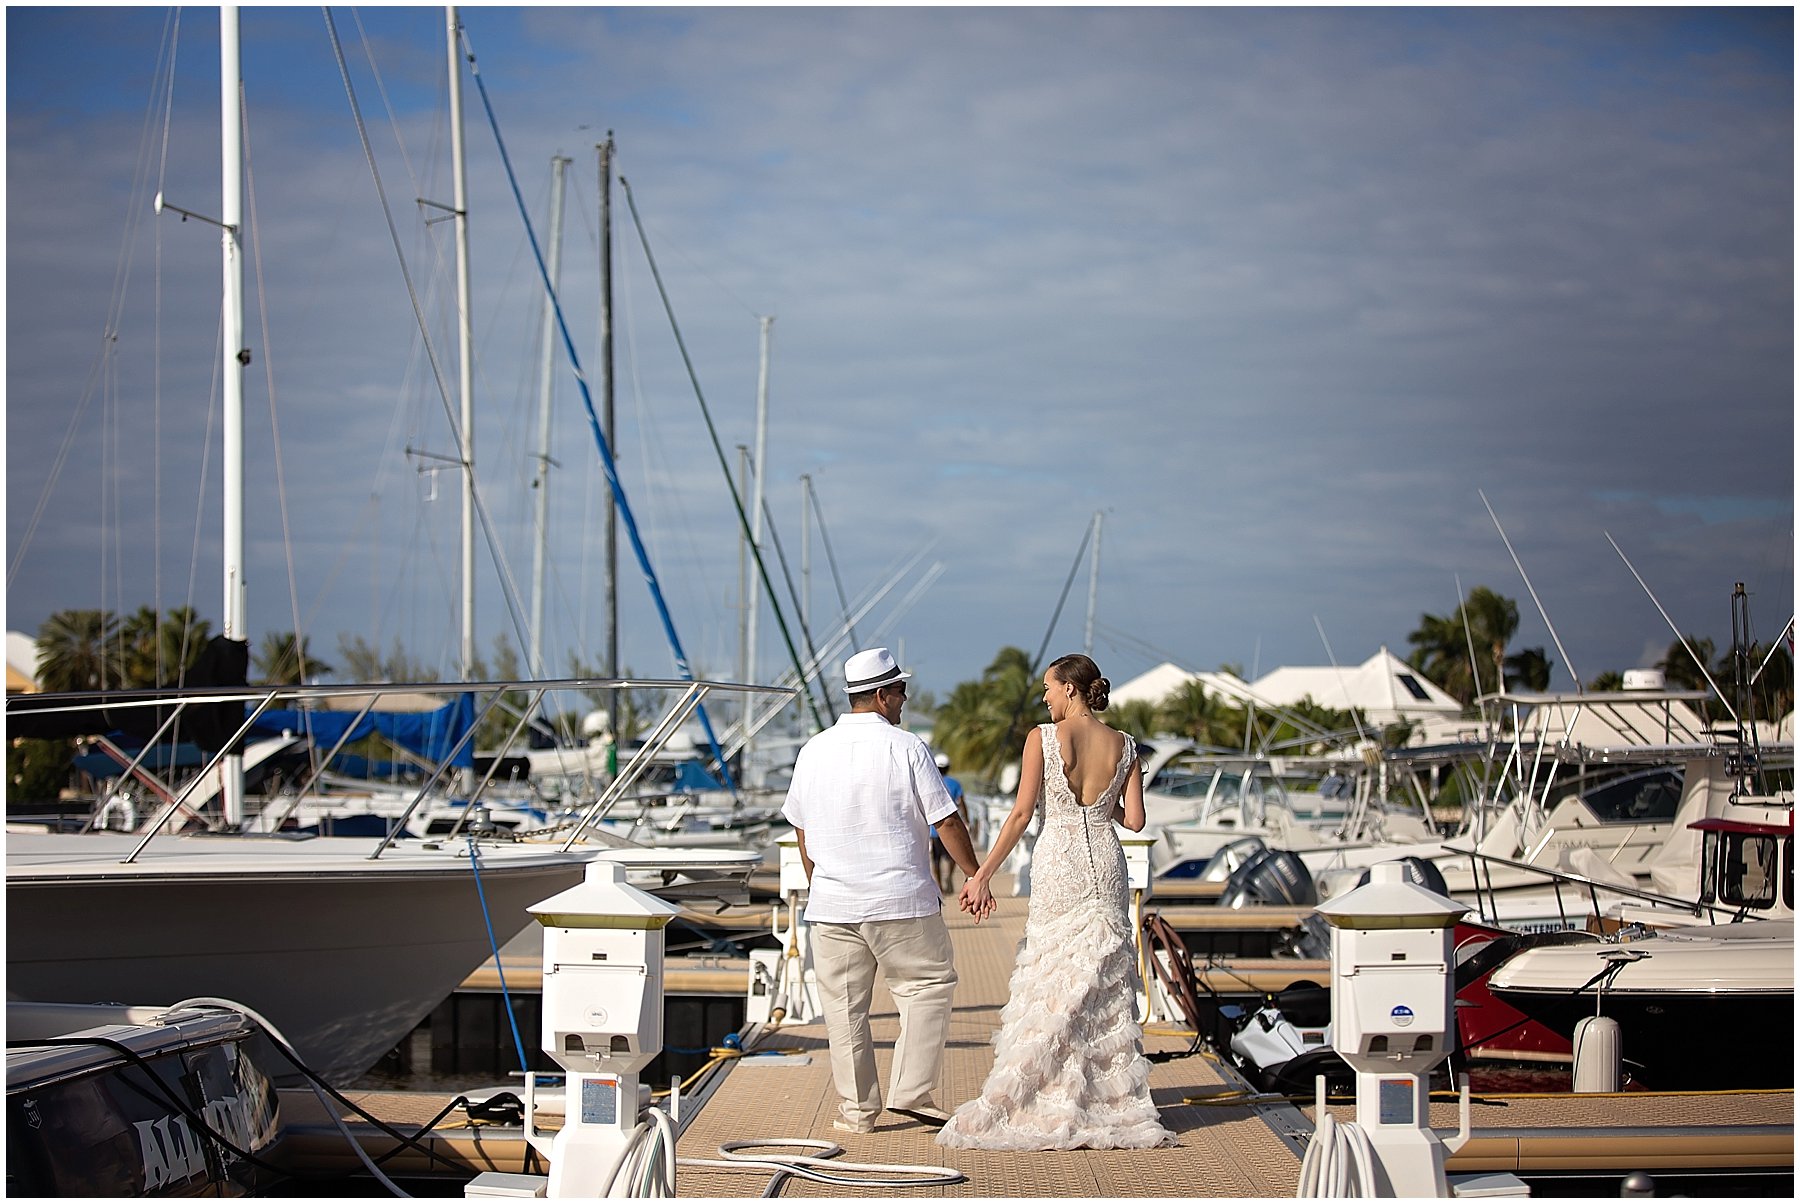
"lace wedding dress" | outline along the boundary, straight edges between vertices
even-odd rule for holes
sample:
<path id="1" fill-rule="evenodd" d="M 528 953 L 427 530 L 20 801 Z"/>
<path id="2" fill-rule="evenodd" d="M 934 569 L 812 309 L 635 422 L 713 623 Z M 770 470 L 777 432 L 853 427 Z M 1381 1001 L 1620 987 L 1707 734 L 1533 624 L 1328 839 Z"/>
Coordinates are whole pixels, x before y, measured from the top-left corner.
<path id="1" fill-rule="evenodd" d="M 1041 724 L 1046 778 L 1037 809 L 1042 831 L 1036 844 L 1026 929 L 995 1041 L 995 1063 L 980 1096 L 961 1106 L 936 1137 L 945 1146 L 1002 1150 L 1154 1147 L 1174 1140 L 1161 1124 L 1147 1086 L 1151 1066 L 1141 1053 L 1141 1031 L 1134 1014 L 1139 981 L 1123 853 L 1111 819 L 1136 751 L 1127 735 L 1114 775 L 1102 797 L 1089 806 L 1080 806 L 1066 777 L 1054 724 Z"/>

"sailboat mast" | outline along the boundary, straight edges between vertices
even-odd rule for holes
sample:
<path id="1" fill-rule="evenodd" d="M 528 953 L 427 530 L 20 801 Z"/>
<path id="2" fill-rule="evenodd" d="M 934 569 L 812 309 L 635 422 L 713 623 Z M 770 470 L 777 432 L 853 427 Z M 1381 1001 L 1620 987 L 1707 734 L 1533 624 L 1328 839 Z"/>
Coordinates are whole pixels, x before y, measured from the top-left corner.
<path id="1" fill-rule="evenodd" d="M 244 369 L 249 353 L 243 345 L 242 184 L 241 78 L 238 7 L 220 7 L 221 91 L 221 238 L 223 273 L 222 363 L 223 635 L 231 640 L 246 640 L 246 588 L 244 576 Z M 221 800 L 227 824 L 240 825 L 244 816 L 241 754 L 232 753 L 221 762 Z"/>
<path id="2" fill-rule="evenodd" d="M 553 392 L 553 367 L 555 344 L 555 316 L 552 295 L 547 292 L 544 304 L 540 375 L 536 545 L 534 556 L 530 662 L 533 674 L 540 678 L 545 676 L 542 647 L 545 566 L 548 538 L 548 490 L 551 466 L 550 449 L 550 428 Z M 572 161 L 557 154 L 552 159 L 553 176 L 548 254 L 548 270 L 553 291 L 559 287 L 565 167 Z"/>
<path id="3" fill-rule="evenodd" d="M 766 454 L 770 347 L 772 316 L 759 316 L 759 367 L 755 432 L 750 543 L 753 555 L 760 552 L 763 529 L 766 470 Z M 748 613 L 745 652 L 745 683 L 756 682 L 758 622 L 761 600 L 761 592 L 751 591 L 746 598 Z M 743 764 L 748 773 L 750 764 L 750 753 L 746 743 Z"/>
<path id="4" fill-rule="evenodd" d="M 1090 573 L 1084 641 L 1084 653 L 1091 657 L 1094 645 L 1094 630 L 1097 596 L 1097 586 L 1100 558 L 1102 512 L 1096 511 L 1093 521 L 1092 554 L 1090 565 Z"/>
<path id="5" fill-rule="evenodd" d="M 461 575 L 462 599 L 460 669 L 463 681 L 471 679 L 475 659 L 474 610 L 475 518 L 472 302 L 467 217 L 467 189 L 459 44 L 459 20 L 456 6 L 446 8 L 454 195 L 453 200 L 456 238 L 459 329 L 460 449 L 464 480 L 461 507 Z"/>
<path id="6" fill-rule="evenodd" d="M 811 487 L 810 474 L 802 474 L 800 478 L 802 487 L 801 536 L 801 568 L 802 590 L 799 610 L 802 626 L 810 626 L 811 614 L 810 600 L 811 582 L 811 556 L 810 551 L 811 529 Z"/>
<path id="7" fill-rule="evenodd" d="M 600 369 L 602 389 L 602 431 L 608 447 L 615 446 L 612 298 L 611 189 L 613 141 L 609 130 L 607 140 L 598 146 L 600 185 L 599 213 L 600 295 Z M 619 677 L 617 602 L 617 503 L 609 491 L 606 499 L 604 595 L 605 626 L 604 635 L 605 658 L 602 670 L 607 677 Z M 615 746 L 622 737 L 619 727 L 620 690 L 608 691 L 609 727 Z"/>

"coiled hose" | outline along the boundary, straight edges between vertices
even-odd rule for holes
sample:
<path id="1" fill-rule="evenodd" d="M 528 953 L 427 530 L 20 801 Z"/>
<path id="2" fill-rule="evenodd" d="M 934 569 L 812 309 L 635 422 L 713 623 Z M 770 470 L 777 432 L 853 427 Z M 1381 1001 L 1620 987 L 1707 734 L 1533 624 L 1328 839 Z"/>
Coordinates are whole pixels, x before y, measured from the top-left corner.
<path id="1" fill-rule="evenodd" d="M 1320 1107 L 1315 1132 L 1304 1157 L 1296 1198 L 1372 1198 L 1378 1193 L 1372 1148 L 1367 1133 L 1355 1122 L 1341 1122 Z"/>

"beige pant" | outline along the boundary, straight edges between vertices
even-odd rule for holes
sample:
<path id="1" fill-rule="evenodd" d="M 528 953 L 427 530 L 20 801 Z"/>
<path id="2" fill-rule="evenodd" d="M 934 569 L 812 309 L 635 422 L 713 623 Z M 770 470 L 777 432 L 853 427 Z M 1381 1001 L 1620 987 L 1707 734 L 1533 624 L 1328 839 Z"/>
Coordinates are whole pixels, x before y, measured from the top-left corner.
<path id="1" fill-rule="evenodd" d="M 891 1070 L 888 1097 L 890 1107 L 905 1108 L 935 1104 L 933 1093 L 942 1066 L 956 981 L 950 936 L 940 913 L 924 917 L 845 924 L 819 923 L 812 925 L 814 965 L 827 1027 L 833 1075 L 843 1117 L 855 1124 L 873 1123 L 883 1109 L 869 1018 L 876 967 L 897 1004 L 900 1025 Z"/>

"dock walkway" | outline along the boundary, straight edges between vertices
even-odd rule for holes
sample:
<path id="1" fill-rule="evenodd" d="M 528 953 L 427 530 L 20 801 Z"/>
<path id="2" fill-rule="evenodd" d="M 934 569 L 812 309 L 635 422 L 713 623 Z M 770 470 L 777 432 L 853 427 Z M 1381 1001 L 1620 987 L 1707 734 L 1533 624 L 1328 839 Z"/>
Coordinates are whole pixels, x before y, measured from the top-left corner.
<path id="1" fill-rule="evenodd" d="M 750 1043 L 751 1051 L 792 1050 L 793 1056 L 738 1058 L 704 1095 L 688 1103 L 678 1150 L 682 1158 L 717 1158 L 722 1142 L 808 1137 L 839 1143 L 843 1161 L 951 1167 L 969 1176 L 961 1185 L 906 1190 L 905 1196 L 1010 1197 L 1292 1197 L 1299 1183 L 1300 1155 L 1260 1114 L 1265 1105 L 1185 1103 L 1190 1098 L 1234 1096 L 1242 1085 L 1201 1054 L 1154 1064 L 1150 1084 L 1165 1125 L 1177 1134 L 1177 1147 L 1149 1150 L 1008 1153 L 945 1149 L 933 1141 L 935 1131 L 905 1117 L 886 1112 L 870 1135 L 836 1131 L 837 1099 L 831 1076 L 823 1022 L 761 1030 Z M 1024 925 L 1027 899 L 1002 896 L 996 916 L 979 925 L 947 905 L 959 979 L 938 1103 L 949 1109 L 978 1094 L 992 1062 L 992 1044 Z M 682 1168 L 676 1185 L 683 1198 L 759 1195 L 770 1172 Z M 890 995 L 878 985 L 872 1020 L 884 1088 L 899 1020 Z M 865 1196 L 870 1192 L 790 1178 L 783 1196 Z M 1180 1052 L 1192 1046 L 1191 1037 L 1152 1027 L 1146 1035 L 1146 1052 Z"/>
<path id="2" fill-rule="evenodd" d="M 722 1143 L 803 1138 L 840 1145 L 839 1162 L 952 1168 L 968 1176 L 962 1184 L 911 1188 L 838 1186 L 792 1176 L 779 1189 L 784 1197 L 1143 1198 L 1292 1198 L 1298 1188 L 1302 1153 L 1315 1125 L 1312 1104 L 1252 1094 L 1234 1072 L 1199 1053 L 1153 1063 L 1150 1091 L 1178 1145 L 1155 1150 L 1006 1153 L 939 1148 L 931 1128 L 889 1112 L 868 1135 L 835 1130 L 836 1102 L 823 1023 L 746 1029 L 747 1056 L 728 1060 L 699 1080 L 681 1103 L 680 1159 L 719 1159 Z M 1794 1097 L 1791 1091 L 1478 1096 L 1473 1104 L 1472 1142 L 1448 1161 L 1451 1175 L 1497 1172 L 1546 1176 L 1792 1170 Z M 415 1152 L 401 1150 L 348 1110 L 328 1116 L 307 1092 L 283 1091 L 281 1108 L 290 1157 L 316 1171 L 360 1169 L 337 1131 L 337 1120 L 350 1124 L 372 1156 L 399 1155 L 389 1169 L 416 1173 L 541 1172 L 516 1127 L 446 1117 Z M 979 1092 L 992 1061 L 992 1044 L 1024 925 L 1027 899 L 1002 896 L 997 916 L 978 926 L 952 907 L 946 909 L 960 977 L 938 1102 L 950 1110 Z M 686 1198 L 742 1198 L 762 1195 L 772 1176 L 767 1169 L 720 1170 L 688 1164 L 678 1168 L 677 1193 Z M 357 1092 L 355 1105 L 409 1129 L 423 1125 L 453 1098 L 436 1093 Z M 878 983 L 872 1020 L 883 1086 L 899 1024 L 892 999 Z M 1152 1024 L 1144 1037 L 1147 1054 L 1178 1054 L 1191 1048 L 1191 1036 Z M 1457 1105 L 1434 1096 L 1429 1121 L 1445 1136 L 1457 1129 Z M 1329 1109 L 1340 1122 L 1354 1119 L 1354 1105 L 1334 1102 Z"/>

